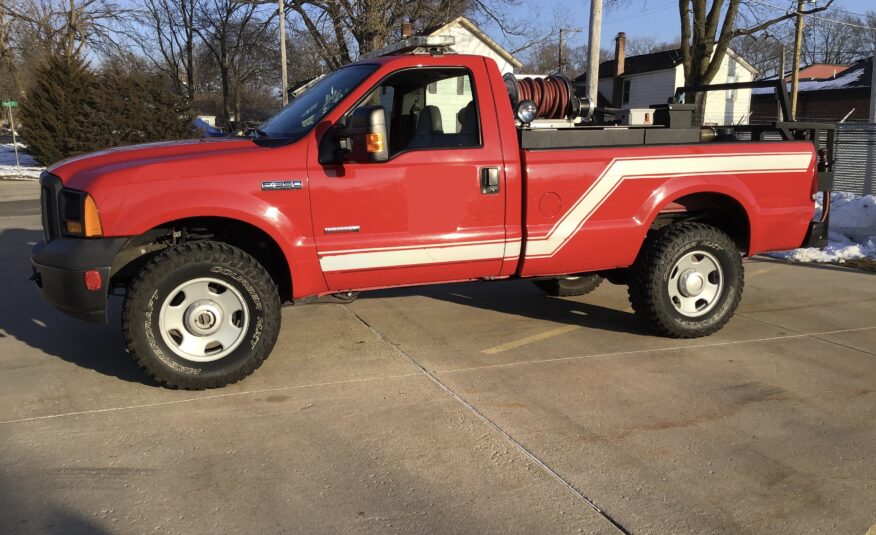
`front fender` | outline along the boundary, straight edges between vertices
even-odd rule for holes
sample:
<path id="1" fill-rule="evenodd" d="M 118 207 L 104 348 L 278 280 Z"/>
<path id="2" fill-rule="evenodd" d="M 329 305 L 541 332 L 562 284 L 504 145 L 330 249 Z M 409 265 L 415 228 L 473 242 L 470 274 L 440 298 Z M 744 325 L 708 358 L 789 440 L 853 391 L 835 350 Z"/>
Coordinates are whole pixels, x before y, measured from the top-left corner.
<path id="1" fill-rule="evenodd" d="M 151 183 L 131 183 L 124 188 L 127 192 L 116 192 L 97 200 L 105 236 L 138 236 L 152 229 L 177 220 L 201 217 L 224 218 L 240 221 L 258 228 L 274 240 L 283 252 L 293 279 L 294 298 L 327 291 L 319 264 L 315 245 L 311 231 L 309 201 L 306 187 L 302 190 L 271 192 L 251 192 L 216 189 L 215 185 L 196 183 L 183 185 L 178 182 L 171 188 L 153 188 Z"/>

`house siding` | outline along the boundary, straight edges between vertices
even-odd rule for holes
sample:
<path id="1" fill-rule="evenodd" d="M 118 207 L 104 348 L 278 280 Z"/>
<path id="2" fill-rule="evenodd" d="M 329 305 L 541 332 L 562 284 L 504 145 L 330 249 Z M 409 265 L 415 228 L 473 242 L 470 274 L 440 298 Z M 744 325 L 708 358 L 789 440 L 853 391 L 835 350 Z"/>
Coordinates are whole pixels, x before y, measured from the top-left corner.
<path id="1" fill-rule="evenodd" d="M 676 88 L 684 86 L 684 74 L 682 64 L 673 68 L 626 76 L 625 79 L 630 80 L 630 101 L 622 108 L 648 108 L 654 105 L 666 103 L 675 93 Z M 729 100 L 727 91 L 706 93 L 704 124 L 748 124 L 748 115 L 751 103 L 751 89 L 737 89 L 734 98 Z M 726 83 L 729 76 L 735 76 L 738 82 L 752 81 L 754 74 L 740 62 L 729 54 L 725 57 L 713 83 Z M 610 101 L 613 94 L 613 78 L 604 78 L 599 81 L 599 93 Z"/>
<path id="2" fill-rule="evenodd" d="M 675 90 L 675 69 L 664 70 L 623 77 L 630 82 L 630 101 L 622 108 L 648 108 L 656 104 L 666 103 L 669 97 L 673 95 Z M 599 92 L 610 101 L 613 97 L 613 79 L 606 78 L 599 81 Z"/>
<path id="3" fill-rule="evenodd" d="M 462 54 L 478 55 L 488 57 L 494 60 L 497 64 L 501 73 L 514 73 L 514 66 L 507 60 L 500 55 L 483 41 L 473 34 L 466 28 L 457 22 L 453 22 L 442 29 L 438 34 L 443 35 L 449 35 L 455 37 L 455 43 L 453 48 L 457 53 Z"/>
<path id="4" fill-rule="evenodd" d="M 732 92 L 736 95 L 733 99 L 728 98 L 729 91 L 715 91 L 707 93 L 704 113 L 703 124 L 712 125 L 749 124 L 748 115 L 751 103 L 751 89 L 740 89 Z M 730 77 L 735 77 L 736 82 L 749 82 L 753 80 L 753 74 L 728 54 L 724 57 L 719 70 L 712 83 L 726 83 Z"/>

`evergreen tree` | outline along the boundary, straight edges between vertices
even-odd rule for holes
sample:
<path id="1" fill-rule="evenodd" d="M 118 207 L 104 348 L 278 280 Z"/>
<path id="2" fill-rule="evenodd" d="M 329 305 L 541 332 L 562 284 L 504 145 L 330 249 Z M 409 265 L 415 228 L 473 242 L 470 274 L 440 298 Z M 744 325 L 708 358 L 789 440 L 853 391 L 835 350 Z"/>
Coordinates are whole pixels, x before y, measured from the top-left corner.
<path id="1" fill-rule="evenodd" d="M 105 147 L 193 137 L 192 116 L 188 99 L 169 90 L 163 77 L 149 72 L 135 71 L 128 72 L 116 66 L 111 66 L 100 72 L 100 83 L 90 133 L 96 146 Z"/>
<path id="2" fill-rule="evenodd" d="M 33 156 L 43 164 L 48 165 L 64 158 L 91 150 L 92 143 L 82 135 L 87 134 L 88 114 L 96 102 L 96 77 L 80 57 L 56 55 L 50 58 L 35 74 L 34 83 L 22 103 L 22 116 L 21 134 Z"/>
<path id="3" fill-rule="evenodd" d="M 128 71 L 117 65 L 109 65 L 96 74 L 79 58 L 58 56 L 51 58 L 36 74 L 35 81 L 22 105 L 23 117 L 21 134 L 35 158 L 46 165 L 71 156 L 116 146 L 193 137 L 192 114 L 187 99 L 170 91 L 162 77 L 152 73 L 134 70 Z"/>

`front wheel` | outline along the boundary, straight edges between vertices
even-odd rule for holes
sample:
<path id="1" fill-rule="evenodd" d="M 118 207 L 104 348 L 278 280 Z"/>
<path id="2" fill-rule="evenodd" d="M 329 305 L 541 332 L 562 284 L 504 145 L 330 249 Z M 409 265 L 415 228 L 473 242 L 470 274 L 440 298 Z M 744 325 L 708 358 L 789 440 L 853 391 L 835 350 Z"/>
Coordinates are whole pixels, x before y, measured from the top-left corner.
<path id="1" fill-rule="evenodd" d="M 276 341 L 280 326 L 280 303 L 276 285 L 262 265 L 239 249 L 219 242 L 202 241 L 177 245 L 155 256 L 141 271 L 128 294 L 123 311 L 123 327 L 128 350 L 141 367 L 158 382 L 171 388 L 200 389 L 221 387 L 238 381 L 256 370 L 270 353 Z"/>
<path id="2" fill-rule="evenodd" d="M 701 223 L 679 223 L 661 229 L 648 238 L 630 271 L 629 292 L 630 301 L 637 316 L 648 326 L 660 334 L 678 338 L 691 338 L 709 335 L 721 329 L 733 315 L 741 299 L 744 283 L 744 274 L 741 257 L 733 241 L 724 233 L 716 228 Z"/>

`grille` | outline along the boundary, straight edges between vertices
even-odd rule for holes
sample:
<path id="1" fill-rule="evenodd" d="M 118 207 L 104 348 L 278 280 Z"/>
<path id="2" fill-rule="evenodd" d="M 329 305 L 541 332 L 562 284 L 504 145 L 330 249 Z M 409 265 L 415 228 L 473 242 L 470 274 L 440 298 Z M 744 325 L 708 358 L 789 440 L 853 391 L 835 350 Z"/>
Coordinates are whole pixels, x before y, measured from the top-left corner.
<path id="1" fill-rule="evenodd" d="M 59 196 L 62 185 L 59 178 L 44 172 L 40 178 L 41 190 L 41 202 L 42 222 L 45 240 L 47 243 L 60 237 L 60 222 L 58 206 Z"/>

